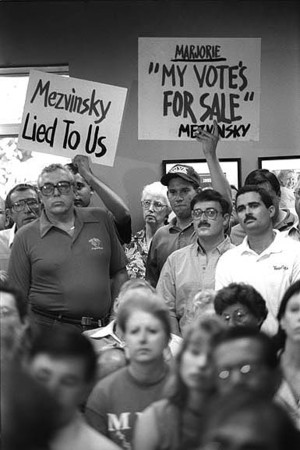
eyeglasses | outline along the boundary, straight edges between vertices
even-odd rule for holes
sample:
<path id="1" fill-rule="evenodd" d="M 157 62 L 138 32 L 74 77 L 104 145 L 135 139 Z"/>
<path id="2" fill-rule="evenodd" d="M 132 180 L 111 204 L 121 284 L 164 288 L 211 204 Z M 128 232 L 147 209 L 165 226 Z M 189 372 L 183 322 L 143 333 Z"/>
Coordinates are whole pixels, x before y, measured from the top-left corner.
<path id="1" fill-rule="evenodd" d="M 251 364 L 245 364 L 241 366 L 236 366 L 229 368 L 221 370 L 218 373 L 218 378 L 223 381 L 226 381 L 232 376 L 233 372 L 237 372 L 244 378 L 251 376 L 256 373 L 262 368 L 262 365 L 257 363 L 253 363 Z"/>
<path id="2" fill-rule="evenodd" d="M 156 201 L 145 200 L 141 202 L 143 208 L 146 210 L 150 209 L 151 206 L 151 204 L 154 211 L 160 211 L 165 207 L 168 205 L 165 205 L 160 202 Z"/>
<path id="3" fill-rule="evenodd" d="M 238 309 L 238 310 L 232 312 L 234 313 L 230 314 L 222 314 L 222 318 L 227 322 L 228 322 L 232 319 L 233 321 L 237 323 L 241 323 L 245 321 L 247 317 L 247 312 Z"/>
<path id="4" fill-rule="evenodd" d="M 205 210 L 204 210 L 197 208 L 198 209 L 193 209 L 191 213 L 193 219 L 201 219 L 203 214 L 208 219 L 215 220 L 217 216 L 220 213 L 214 208 L 208 208 Z"/>
<path id="5" fill-rule="evenodd" d="M 23 199 L 19 201 L 12 204 L 11 209 L 15 211 L 16 212 L 20 212 L 24 210 L 26 206 L 30 209 L 38 209 L 40 206 L 39 202 L 35 199 Z"/>
<path id="6" fill-rule="evenodd" d="M 68 181 L 61 181 L 56 184 L 50 183 L 46 183 L 42 186 L 40 188 L 41 193 L 45 196 L 50 196 L 54 194 L 55 188 L 59 191 L 60 194 L 67 194 L 69 193 L 71 189 L 72 183 Z"/>

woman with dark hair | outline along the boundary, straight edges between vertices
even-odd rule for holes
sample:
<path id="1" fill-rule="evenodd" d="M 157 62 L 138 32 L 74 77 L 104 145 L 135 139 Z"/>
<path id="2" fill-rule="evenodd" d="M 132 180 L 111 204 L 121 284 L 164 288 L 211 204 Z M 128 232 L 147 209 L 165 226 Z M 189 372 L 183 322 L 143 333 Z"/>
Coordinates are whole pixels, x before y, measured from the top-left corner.
<path id="1" fill-rule="evenodd" d="M 219 336 L 224 329 L 221 320 L 215 316 L 202 316 L 197 319 L 187 331 L 180 351 L 177 356 L 174 377 L 170 386 L 168 398 L 155 402 L 140 415 L 137 423 L 134 440 L 134 448 L 146 450 L 165 450 L 190 449 L 197 448 L 198 444 L 199 433 L 207 403 L 215 391 L 213 372 L 211 361 L 211 350 L 213 341 Z"/>
<path id="2" fill-rule="evenodd" d="M 293 284 L 289 288 L 284 295 L 281 302 L 278 313 L 279 328 L 277 336 L 277 341 L 281 352 L 280 357 L 283 377 L 283 381 L 277 393 L 276 398 L 288 411 L 295 422 L 298 429 L 300 429 L 300 279 Z"/>
<path id="3" fill-rule="evenodd" d="M 156 294 L 149 292 L 149 289 L 138 288 L 125 293 L 117 313 L 117 322 L 122 332 L 126 344 L 125 348 L 129 362 L 127 366 L 100 380 L 92 392 L 87 403 L 86 416 L 89 424 L 120 446 L 125 449 L 130 448 L 133 430 L 138 414 L 153 402 L 162 398 L 164 388 L 169 376 L 170 369 L 164 358 L 164 352 L 167 348 L 170 337 L 170 328 L 169 312 L 163 300 Z"/>
<path id="4" fill-rule="evenodd" d="M 251 285 L 243 283 L 230 283 L 229 285 L 219 290 L 214 299 L 214 307 L 216 312 L 228 326 L 250 326 L 260 329 L 267 316 L 268 312 L 265 301 L 259 292 Z"/>

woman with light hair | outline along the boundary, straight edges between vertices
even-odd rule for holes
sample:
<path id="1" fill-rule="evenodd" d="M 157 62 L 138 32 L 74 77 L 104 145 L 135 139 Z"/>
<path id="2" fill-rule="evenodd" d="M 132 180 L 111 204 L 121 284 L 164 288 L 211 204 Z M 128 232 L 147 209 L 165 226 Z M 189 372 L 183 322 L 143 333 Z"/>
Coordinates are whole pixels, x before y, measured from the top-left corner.
<path id="1" fill-rule="evenodd" d="M 125 246 L 125 250 L 128 261 L 127 267 L 127 271 L 130 278 L 145 278 L 146 262 L 149 248 L 153 237 L 158 228 L 167 223 L 168 216 L 171 210 L 167 194 L 167 188 L 158 181 L 145 186 L 142 192 L 141 201 L 143 212 L 144 228 L 136 233 L 132 238 L 130 243 Z"/>

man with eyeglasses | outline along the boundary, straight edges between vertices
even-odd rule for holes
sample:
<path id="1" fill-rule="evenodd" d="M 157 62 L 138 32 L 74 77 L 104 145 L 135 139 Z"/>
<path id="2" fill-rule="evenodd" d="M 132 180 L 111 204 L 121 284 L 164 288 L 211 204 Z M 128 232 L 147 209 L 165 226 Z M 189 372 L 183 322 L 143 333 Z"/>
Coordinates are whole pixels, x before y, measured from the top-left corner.
<path id="1" fill-rule="evenodd" d="M 215 285 L 215 269 L 220 256 L 232 247 L 229 237 L 225 237 L 225 230 L 228 226 L 230 215 L 230 206 L 226 199 L 223 198 L 219 192 L 209 189 L 207 189 L 195 195 L 191 201 L 190 205 L 194 228 L 197 238 L 196 242 L 174 252 L 169 256 L 161 272 L 157 286 L 157 291 L 165 300 L 169 308 L 172 328 L 172 332 L 180 335 L 182 331 L 184 313 L 187 303 L 200 291 L 208 289 L 214 289 Z"/>
<path id="2" fill-rule="evenodd" d="M 200 187 L 200 177 L 191 165 L 177 164 L 171 168 L 169 172 L 162 177 L 161 182 L 168 187 L 168 196 L 170 204 L 175 216 L 168 225 L 160 228 L 153 237 L 147 260 L 146 271 L 146 278 L 155 288 L 158 281 L 160 273 L 165 262 L 170 254 L 177 250 L 189 245 L 197 239 L 192 222 L 191 209 L 191 201 Z M 218 125 L 214 120 L 212 134 L 199 128 L 196 138 L 202 145 L 203 152 L 207 162 L 211 177 L 212 187 L 223 195 L 228 200 L 231 210 L 231 188 L 224 174 L 216 155 L 216 149 L 219 138 Z"/>
<path id="3" fill-rule="evenodd" d="M 222 394 L 233 391 L 235 388 L 240 387 L 251 389 L 266 397 L 272 398 L 279 387 L 281 380 L 281 374 L 278 355 L 276 346 L 272 338 L 252 327 L 234 327 L 226 329 L 214 344 L 212 351 L 212 356 L 217 388 L 218 392 Z"/>
<path id="4" fill-rule="evenodd" d="M 59 164 L 53 164 L 44 168 L 37 180 L 43 205 L 43 210 L 40 218 L 17 233 L 12 250 L 8 271 L 10 280 L 27 298 L 30 305 L 32 323 L 38 326 L 54 327 L 59 326 L 77 329 L 81 331 L 106 325 L 112 307 L 112 303 L 118 292 L 120 285 L 127 279 L 125 254 L 116 234 L 112 220 L 103 208 L 76 208 L 74 204 L 75 190 L 73 174 L 65 167 Z"/>
<path id="5" fill-rule="evenodd" d="M 78 207 L 86 207 L 90 206 L 92 195 L 95 192 L 98 196 L 111 215 L 114 221 L 118 235 L 122 244 L 131 242 L 131 218 L 129 210 L 127 206 L 117 193 L 113 191 L 110 187 L 101 180 L 92 172 L 88 156 L 82 155 L 76 155 L 71 164 L 67 164 L 67 166 L 74 175 L 76 186 L 76 191 L 74 203 Z"/>
<path id="6" fill-rule="evenodd" d="M 41 208 L 37 187 L 30 184 L 22 183 L 13 187 L 6 196 L 5 205 L 6 218 L 13 223 L 12 227 L 8 229 L 0 231 L 0 270 L 7 271 L 10 254 L 16 232 L 25 225 L 30 223 L 39 217 Z"/>

